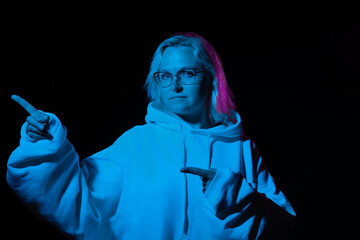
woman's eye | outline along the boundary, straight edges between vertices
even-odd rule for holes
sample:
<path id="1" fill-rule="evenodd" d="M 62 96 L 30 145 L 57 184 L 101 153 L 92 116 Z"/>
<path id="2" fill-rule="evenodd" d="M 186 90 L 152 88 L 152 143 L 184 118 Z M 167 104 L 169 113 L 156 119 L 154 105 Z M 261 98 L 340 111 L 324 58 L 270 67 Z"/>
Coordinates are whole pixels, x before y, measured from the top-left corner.
<path id="1" fill-rule="evenodd" d="M 166 73 L 162 73 L 161 75 L 160 73 L 160 78 L 163 80 L 171 79 L 171 74 Z"/>
<path id="2" fill-rule="evenodd" d="M 194 76 L 195 75 L 194 71 L 190 70 L 187 70 L 183 71 L 180 75 L 181 77 L 185 77 L 189 78 Z"/>

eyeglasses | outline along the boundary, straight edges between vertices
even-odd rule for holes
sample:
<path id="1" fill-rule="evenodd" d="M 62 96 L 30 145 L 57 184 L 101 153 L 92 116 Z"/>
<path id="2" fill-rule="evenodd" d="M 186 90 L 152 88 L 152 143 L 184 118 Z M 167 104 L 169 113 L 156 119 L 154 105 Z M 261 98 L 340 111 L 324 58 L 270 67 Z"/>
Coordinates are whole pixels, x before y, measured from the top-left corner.
<path id="1" fill-rule="evenodd" d="M 201 79 L 196 79 L 197 73 L 204 72 L 206 71 L 202 70 L 200 71 L 193 68 L 186 68 L 179 71 L 174 75 L 168 72 L 157 72 L 153 74 L 153 77 L 158 84 L 162 87 L 165 88 L 165 87 L 169 87 L 172 83 L 173 78 L 176 76 L 180 83 L 185 85 L 189 85 L 201 83 Z"/>

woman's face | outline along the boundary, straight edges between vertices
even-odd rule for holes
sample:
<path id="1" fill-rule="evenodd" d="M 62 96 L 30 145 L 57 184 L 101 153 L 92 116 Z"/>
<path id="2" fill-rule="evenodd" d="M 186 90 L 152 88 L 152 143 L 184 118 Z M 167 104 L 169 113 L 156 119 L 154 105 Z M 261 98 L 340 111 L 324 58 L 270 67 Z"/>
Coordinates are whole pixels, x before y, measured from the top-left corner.
<path id="1" fill-rule="evenodd" d="M 177 77 L 173 77 L 171 85 L 167 87 L 163 87 L 159 86 L 160 90 L 160 94 L 163 102 L 171 111 L 180 116 L 185 116 L 189 117 L 194 116 L 198 116 L 206 111 L 206 101 L 209 89 L 209 83 L 206 72 L 198 72 L 196 75 L 196 84 L 186 85 L 181 83 Z M 181 46 L 179 47 L 167 47 L 163 53 L 160 65 L 160 72 L 165 72 L 170 73 L 173 75 L 184 69 L 190 68 L 194 68 L 200 71 L 204 71 L 202 64 L 198 61 L 194 55 L 193 47 Z"/>

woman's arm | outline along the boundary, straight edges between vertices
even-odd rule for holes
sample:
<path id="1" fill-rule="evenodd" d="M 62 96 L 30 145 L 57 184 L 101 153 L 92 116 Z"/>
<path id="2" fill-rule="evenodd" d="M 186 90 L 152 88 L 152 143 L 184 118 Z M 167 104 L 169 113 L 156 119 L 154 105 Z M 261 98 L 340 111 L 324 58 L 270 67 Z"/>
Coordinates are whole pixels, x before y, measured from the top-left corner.
<path id="1" fill-rule="evenodd" d="M 252 142 L 250 140 L 243 142 L 243 150 L 245 165 L 245 177 L 240 173 L 235 173 L 229 168 L 207 170 L 194 168 L 184 168 L 180 171 L 200 175 L 204 181 L 204 193 L 214 211 L 214 214 L 225 223 L 225 228 L 231 228 L 232 232 L 231 239 L 286 239 L 293 229 L 295 217 L 295 213 L 285 196 L 277 187 L 273 179 L 266 168 L 259 153 Z"/>
<path id="2" fill-rule="evenodd" d="M 28 131 L 30 123 L 26 122 L 21 129 L 20 145 L 13 151 L 8 161 L 7 180 L 10 187 L 24 202 L 28 206 L 64 231 L 79 238 L 85 235 L 89 236 L 96 233 L 106 237 L 111 235 L 110 227 L 107 221 L 107 215 L 112 215 L 111 211 L 116 211 L 113 207 L 120 193 L 110 193 L 108 188 L 101 189 L 96 187 L 109 180 L 112 175 L 116 175 L 120 179 L 118 172 L 114 173 L 116 164 L 111 158 L 117 150 L 112 146 L 80 162 L 78 155 L 70 142 L 66 139 L 66 129 L 54 114 L 41 112 L 48 117 L 47 134 L 38 138 L 32 138 Z M 107 172 L 106 177 L 99 177 L 105 168 Z M 121 187 L 117 187 L 118 191 L 121 192 Z M 122 186 L 117 181 L 117 186 Z"/>
<path id="3" fill-rule="evenodd" d="M 217 173 L 204 194 L 212 206 L 217 217 L 226 221 L 226 227 L 233 229 L 232 234 L 235 237 L 239 236 L 243 237 L 245 232 L 250 239 L 255 239 L 264 237 L 267 239 L 286 239 L 293 229 L 295 218 L 295 213 L 285 196 L 277 187 L 273 179 L 266 168 L 259 153 L 254 144 L 249 140 L 243 142 L 243 150 L 245 165 L 245 176 L 239 173 L 235 173 L 229 169 L 218 169 Z"/>

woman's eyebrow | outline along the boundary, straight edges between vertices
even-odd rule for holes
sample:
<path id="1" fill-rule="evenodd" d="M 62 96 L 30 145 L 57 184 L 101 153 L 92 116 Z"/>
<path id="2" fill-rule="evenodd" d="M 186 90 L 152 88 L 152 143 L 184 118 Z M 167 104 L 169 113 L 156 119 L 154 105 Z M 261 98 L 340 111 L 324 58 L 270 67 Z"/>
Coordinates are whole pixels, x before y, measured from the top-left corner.
<path id="1" fill-rule="evenodd" d="M 179 72 L 185 69 L 199 69 L 202 67 L 198 66 L 185 66 L 187 67 L 183 67 L 176 72 Z M 169 72 L 167 73 L 171 72 L 165 69 L 160 68 L 159 71 L 162 72 Z"/>

